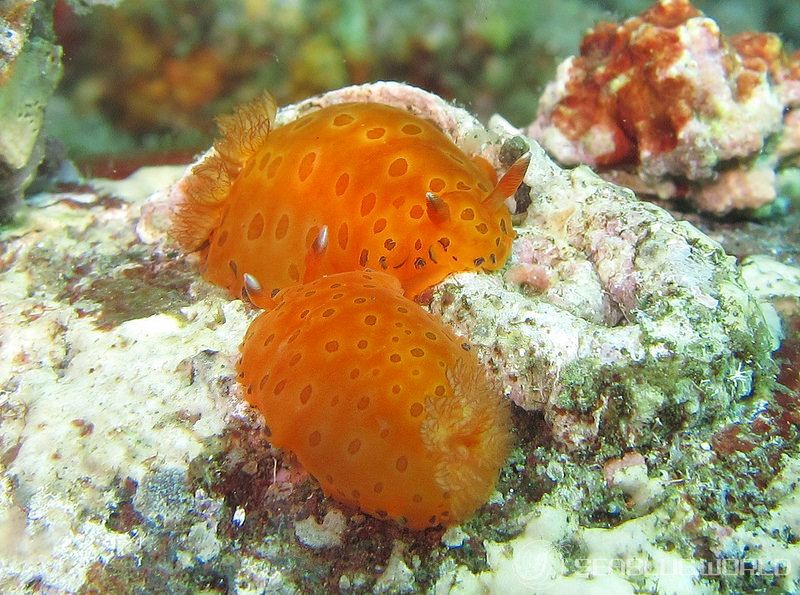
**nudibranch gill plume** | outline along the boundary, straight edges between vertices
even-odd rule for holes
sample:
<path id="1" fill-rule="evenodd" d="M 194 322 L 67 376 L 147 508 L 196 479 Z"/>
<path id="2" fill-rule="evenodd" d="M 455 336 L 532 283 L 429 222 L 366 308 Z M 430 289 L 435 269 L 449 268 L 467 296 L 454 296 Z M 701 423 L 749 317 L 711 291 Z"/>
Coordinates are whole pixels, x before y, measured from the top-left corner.
<path id="1" fill-rule="evenodd" d="M 268 293 L 294 284 L 308 282 L 328 274 L 365 269 L 384 271 L 399 279 L 406 295 L 412 297 L 454 272 L 470 270 L 497 270 L 506 262 L 514 235 L 505 200 L 517 190 L 531 158 L 527 154 L 513 164 L 499 182 L 490 164 L 480 156 L 469 157 L 434 124 L 403 109 L 377 103 L 343 103 L 318 109 L 282 126 L 274 127 L 276 104 L 267 93 L 219 120 L 222 137 L 211 152 L 181 184 L 182 198 L 174 213 L 172 233 L 184 251 L 200 250 L 205 278 L 240 297 L 245 286 L 245 273 Z"/>

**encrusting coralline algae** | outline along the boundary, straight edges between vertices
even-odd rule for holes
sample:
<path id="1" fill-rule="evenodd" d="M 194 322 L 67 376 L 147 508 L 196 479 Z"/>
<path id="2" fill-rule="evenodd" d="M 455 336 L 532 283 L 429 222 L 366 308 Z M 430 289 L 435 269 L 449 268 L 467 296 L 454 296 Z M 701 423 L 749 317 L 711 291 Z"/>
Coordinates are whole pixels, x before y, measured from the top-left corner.
<path id="1" fill-rule="evenodd" d="M 641 14 L 620 23 L 600 22 L 584 36 L 579 54 L 564 61 L 540 98 L 537 117 L 526 131 L 564 165 L 586 164 L 598 169 L 604 177 L 631 187 L 642 194 L 673 199 L 689 199 L 700 210 L 722 215 L 733 210 L 767 210 L 775 202 L 785 202 L 782 178 L 797 175 L 798 117 L 796 109 L 800 102 L 800 52 L 789 55 L 776 34 L 747 32 L 728 37 L 688 0 L 660 0 Z"/>
<path id="2" fill-rule="evenodd" d="M 431 308 L 481 347 L 487 364 L 502 376 L 509 397 L 524 409 L 544 411 L 557 439 L 569 447 L 596 447 L 598 437 L 606 436 L 613 448 L 623 449 L 666 439 L 680 429 L 704 423 L 725 413 L 736 400 L 767 390 L 774 370 L 768 355 L 777 344 L 765 323 L 760 306 L 744 286 L 735 263 L 718 244 L 688 224 L 678 222 L 660 208 L 638 201 L 629 191 L 604 182 L 587 169 L 557 170 L 541 152 L 534 151 L 537 161 L 524 181 L 532 189 L 527 218 L 519 228 L 507 278 L 462 274 L 445 281 L 436 290 Z M 534 266 L 534 281 L 526 277 Z"/>
<path id="3" fill-rule="evenodd" d="M 469 340 L 490 375 L 513 401 L 516 444 L 488 504 L 459 528 L 412 532 L 328 500 L 292 456 L 270 447 L 258 415 L 244 405 L 234 377 L 238 346 L 255 312 L 199 279 L 165 240 L 170 197 L 162 191 L 144 202 L 117 188 L 122 198 L 79 202 L 62 194 L 3 237 L 0 319 L 4 384 L 2 438 L 2 586 L 10 590 L 27 584 L 60 590 L 171 587 L 196 590 L 215 585 L 237 592 L 294 591 L 309 583 L 331 589 L 532 591 L 597 586 L 621 592 L 729 588 L 766 585 L 770 577 L 713 577 L 703 568 L 712 559 L 787 560 L 793 566 L 775 580 L 788 591 L 798 587 L 800 560 L 793 554 L 798 458 L 791 396 L 771 395 L 773 333 L 731 259 L 706 235 L 581 168 L 566 173 L 499 117 L 486 128 L 467 113 L 424 91 L 395 82 L 341 89 L 279 111 L 277 121 L 286 124 L 313 107 L 348 101 L 379 101 L 409 110 L 436 123 L 462 150 L 506 167 L 529 147 L 533 156 L 518 203 L 530 202 L 506 269 L 496 273 L 461 273 L 423 296 L 423 304 Z M 663 565 L 642 576 L 615 569 L 588 579 L 585 568 L 599 569 L 605 555 Z M 310 539 L 308 529 L 331 518 L 335 536 Z M 29 555 L 11 554 L 21 543 Z"/>

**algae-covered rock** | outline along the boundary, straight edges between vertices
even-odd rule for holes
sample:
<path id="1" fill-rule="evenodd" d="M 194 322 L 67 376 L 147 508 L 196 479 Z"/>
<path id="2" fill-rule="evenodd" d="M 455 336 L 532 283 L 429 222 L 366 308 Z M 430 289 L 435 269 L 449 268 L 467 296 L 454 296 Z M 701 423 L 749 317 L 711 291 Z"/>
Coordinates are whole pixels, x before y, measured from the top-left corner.
<path id="1" fill-rule="evenodd" d="M 462 273 L 442 283 L 435 292 L 431 308 L 478 345 L 487 365 L 498 373 L 509 397 L 525 409 L 543 411 L 557 439 L 569 447 L 597 446 L 598 438 L 613 451 L 648 444 L 723 415 L 736 401 L 768 391 L 774 368 L 769 355 L 776 345 L 764 321 L 761 308 L 742 282 L 736 263 L 719 245 L 689 224 L 678 222 L 660 208 L 637 200 L 630 191 L 605 182 L 583 167 L 570 171 L 558 170 L 537 148 L 526 178 L 530 196 L 527 219 L 521 224 L 506 278 Z"/>
<path id="2" fill-rule="evenodd" d="M 602 434 L 622 448 L 652 441 L 654 434 L 664 437 L 683 427 L 691 426 L 724 413 L 731 404 L 750 395 L 756 386 L 766 390 L 772 370 L 769 357 L 773 345 L 759 306 L 744 287 L 733 264 L 714 243 L 686 225 L 669 220 L 666 215 L 620 195 L 615 198 L 632 207 L 623 220 L 632 227 L 611 231 L 590 207 L 572 215 L 591 225 L 600 223 L 604 242 L 618 246 L 596 244 L 571 265 L 576 268 L 599 250 L 615 251 L 616 264 L 605 259 L 593 283 L 568 289 L 575 292 L 574 301 L 598 301 L 605 316 L 602 323 L 563 307 L 559 296 L 516 286 L 497 278 L 461 275 L 445 282 L 435 293 L 433 309 L 483 348 L 487 363 L 501 373 L 508 395 L 526 409 L 543 410 L 565 444 L 578 445 Z M 555 230 L 529 223 L 520 233 L 520 243 L 550 236 Z M 599 203 L 614 199 L 614 190 L 595 179 L 588 178 L 596 193 L 586 197 Z M 580 196 L 574 187 L 559 197 L 563 206 L 570 209 L 568 196 Z M 655 217 L 633 222 L 637 210 Z M 609 218 L 621 215 L 607 204 Z M 621 239 L 619 233 L 631 233 L 635 238 Z M 581 234 L 599 230 L 583 228 Z M 533 210 L 541 204 L 534 199 Z"/>
<path id="3" fill-rule="evenodd" d="M 52 29 L 52 1 L 41 0 L 33 2 L 13 2 L 0 4 L 0 66 L 0 221 L 10 219 L 25 189 L 31 182 L 44 153 L 40 132 L 43 124 L 45 107 L 61 76 L 61 48 L 55 44 Z"/>

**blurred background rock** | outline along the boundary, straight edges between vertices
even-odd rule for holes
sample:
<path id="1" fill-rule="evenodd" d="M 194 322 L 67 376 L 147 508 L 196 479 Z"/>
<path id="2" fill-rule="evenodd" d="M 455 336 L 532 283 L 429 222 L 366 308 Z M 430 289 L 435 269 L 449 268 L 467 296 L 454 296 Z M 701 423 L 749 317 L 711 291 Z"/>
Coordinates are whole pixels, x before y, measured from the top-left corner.
<path id="1" fill-rule="evenodd" d="M 192 153 L 207 147 L 214 133 L 213 117 L 266 88 L 283 104 L 344 85 L 382 79 L 404 80 L 461 103 L 483 118 L 497 111 L 520 127 L 534 118 L 538 97 L 560 60 L 576 52 L 584 31 L 599 20 L 618 20 L 638 13 L 651 4 L 649 0 L 359 0 L 53 0 L 0 0 L 0 130 L 10 117 L 8 65 L 22 70 L 24 52 L 14 55 L 14 47 L 25 48 L 46 74 L 27 81 L 22 74 L 15 88 L 26 90 L 27 105 L 36 105 L 28 134 L 38 138 L 43 105 L 47 104 L 45 130 L 87 174 L 121 175 L 140 163 L 188 161 Z M 799 47 L 800 13 L 796 0 L 753 2 L 749 0 L 697 0 L 697 6 L 719 22 L 724 33 L 761 29 L 780 33 L 789 50 Z M 15 192 L 26 186 L 32 163 L 37 164 L 44 151 L 32 151 L 23 167 L 0 153 L 0 161 L 16 172 Z M 59 78 L 59 47 L 63 48 L 63 77 L 55 95 L 49 97 Z"/>
<path id="2" fill-rule="evenodd" d="M 42 2 L 14 0 L 0 0 L 0 222 L 10 218 L 25 189 L 31 182 L 44 155 L 44 137 L 41 133 L 47 103 L 61 76 L 61 48 L 55 43 L 52 27 L 52 2 Z"/>

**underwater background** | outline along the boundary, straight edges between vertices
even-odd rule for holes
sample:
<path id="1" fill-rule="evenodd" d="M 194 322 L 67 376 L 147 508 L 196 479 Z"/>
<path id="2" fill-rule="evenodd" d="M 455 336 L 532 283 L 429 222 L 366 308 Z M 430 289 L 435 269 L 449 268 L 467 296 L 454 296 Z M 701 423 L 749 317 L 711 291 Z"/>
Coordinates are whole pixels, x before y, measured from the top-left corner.
<path id="1" fill-rule="evenodd" d="M 434 1 L 214 0 L 205 3 L 188 0 L 121 2 L 116 7 L 99 5 L 89 12 L 71 9 L 63 0 L 56 5 L 55 26 L 58 41 L 64 48 L 64 77 L 48 110 L 48 131 L 67 145 L 68 152 L 76 157 L 162 148 L 196 148 L 207 146 L 214 132 L 213 117 L 266 89 L 283 105 L 329 89 L 378 80 L 402 80 L 459 102 L 483 119 L 496 112 L 520 127 L 534 118 L 540 93 L 562 59 L 575 52 L 585 31 L 599 20 L 615 20 L 640 13 L 651 4 L 645 0 L 537 0 L 526 2 L 507 0 Z M 748 30 L 777 32 L 790 51 L 800 43 L 800 7 L 790 0 L 759 2 L 708 0 L 695 5 L 717 21 L 726 35 Z"/>

